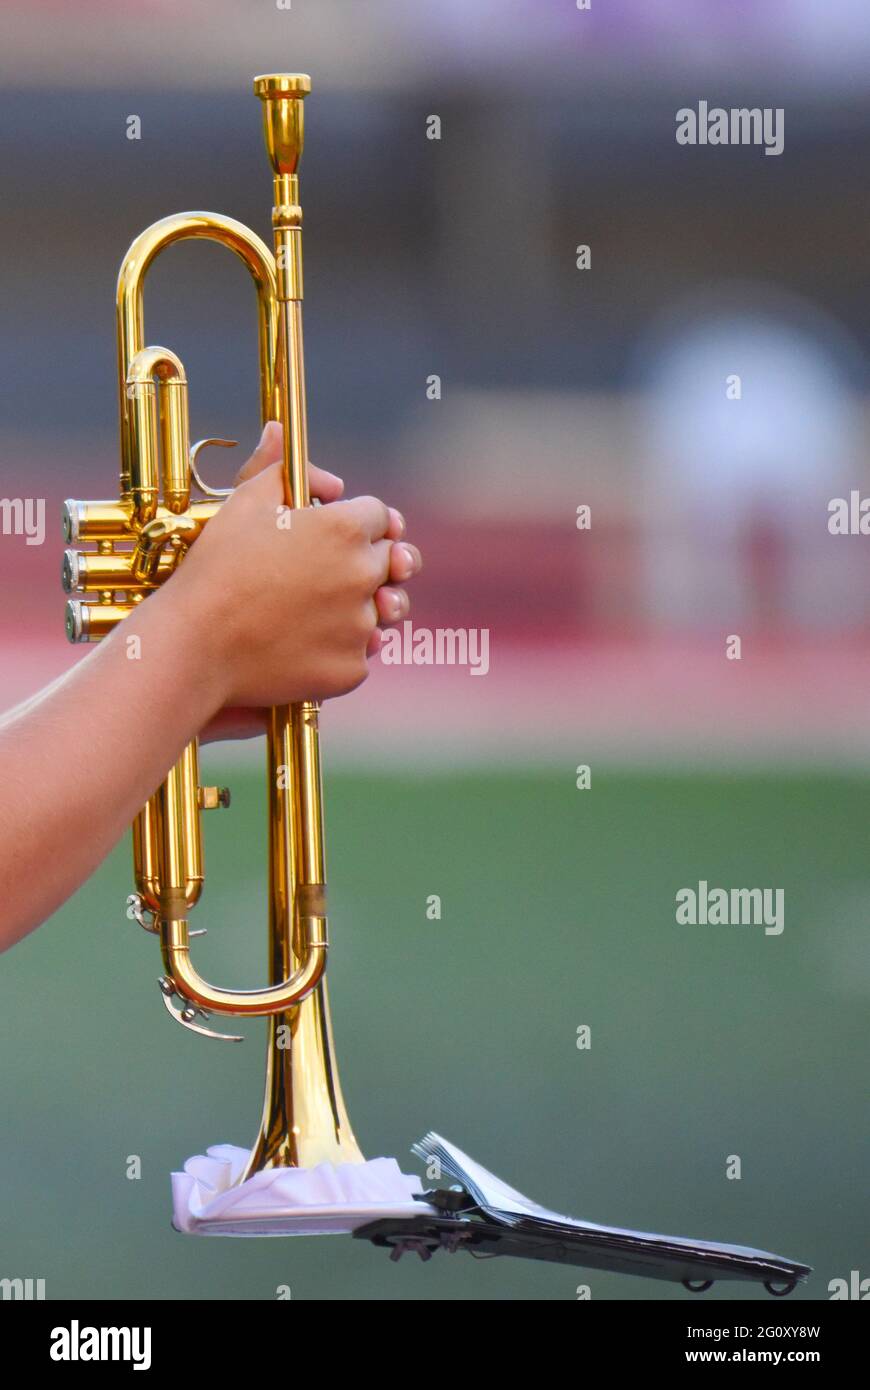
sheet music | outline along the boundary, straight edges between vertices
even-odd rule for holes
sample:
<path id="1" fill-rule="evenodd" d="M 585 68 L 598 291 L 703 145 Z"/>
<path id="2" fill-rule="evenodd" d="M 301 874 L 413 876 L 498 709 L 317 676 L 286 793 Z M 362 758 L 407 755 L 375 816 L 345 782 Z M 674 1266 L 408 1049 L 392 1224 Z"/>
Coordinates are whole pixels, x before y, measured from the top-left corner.
<path id="1" fill-rule="evenodd" d="M 504 1182 L 457 1147 L 435 1132 L 429 1132 L 424 1139 L 412 1146 L 412 1151 L 425 1162 L 434 1159 L 446 1174 L 460 1182 L 480 1206 L 505 1215 L 509 1214 L 572 1224 L 572 1218 L 562 1216 L 544 1208 Z"/>
<path id="2" fill-rule="evenodd" d="M 606 1238 L 643 1242 L 670 1250 L 680 1247 L 696 1251 L 746 1256 L 756 1258 L 767 1257 L 767 1252 L 748 1247 L 602 1225 L 561 1214 L 545 1208 L 510 1186 L 454 1145 L 435 1132 L 430 1131 L 424 1138 L 412 1146 L 412 1152 L 425 1162 L 437 1160 L 443 1173 L 461 1184 L 481 1209 L 496 1221 L 516 1229 L 530 1229 L 544 1227 L 551 1230 L 597 1233 Z"/>

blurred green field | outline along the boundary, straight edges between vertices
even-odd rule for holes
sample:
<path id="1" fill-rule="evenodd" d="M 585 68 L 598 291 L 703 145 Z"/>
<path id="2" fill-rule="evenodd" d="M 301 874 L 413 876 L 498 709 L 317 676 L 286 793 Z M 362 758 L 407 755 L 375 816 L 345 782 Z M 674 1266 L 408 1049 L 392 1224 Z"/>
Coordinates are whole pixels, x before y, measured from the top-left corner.
<path id="1" fill-rule="evenodd" d="M 870 795 L 864 779 L 833 775 L 627 775 L 596 767 L 591 791 L 578 792 L 571 774 L 330 775 L 327 790 L 332 930 L 331 991 L 343 1085 L 356 1132 L 367 1155 L 393 1154 L 416 1172 L 408 1145 L 432 1126 L 544 1204 L 596 1221 L 762 1246 L 815 1265 L 816 1275 L 798 1297 L 826 1298 L 828 1281 L 855 1268 L 870 1276 L 868 1243 Z M 131 871 L 126 842 L 54 920 L 3 958 L 0 970 L 5 1138 L 0 1219 L 0 1276 L 45 1278 L 48 1298 L 269 1299 L 285 1284 L 297 1299 L 574 1299 L 577 1284 L 589 1283 L 594 1299 L 688 1298 L 680 1287 L 572 1268 L 440 1254 L 425 1266 L 340 1237 L 242 1241 L 186 1239 L 170 1229 L 169 1171 L 211 1143 L 253 1140 L 262 1096 L 263 1024 L 249 1025 L 244 1046 L 210 1043 L 186 1034 L 165 1016 L 155 983 L 161 968 L 156 943 L 124 918 Z M 207 817 L 207 895 L 198 917 L 212 929 L 196 946 L 203 973 L 225 985 L 261 983 L 265 948 L 260 778 L 234 769 L 232 811 Z M 673 895 L 703 877 L 712 885 L 785 888 L 785 931 L 775 938 L 758 927 L 677 927 Z M 707 1298 L 768 1296 L 735 1284 L 718 1286 Z M 142 1180 L 125 1178 L 129 1154 L 143 1157 Z M 741 1156 L 742 1180 L 725 1179 L 726 1158 Z M 442 921 L 426 919 L 430 894 L 443 898 Z M 590 1052 L 574 1044 L 581 1023 L 593 1029 Z"/>

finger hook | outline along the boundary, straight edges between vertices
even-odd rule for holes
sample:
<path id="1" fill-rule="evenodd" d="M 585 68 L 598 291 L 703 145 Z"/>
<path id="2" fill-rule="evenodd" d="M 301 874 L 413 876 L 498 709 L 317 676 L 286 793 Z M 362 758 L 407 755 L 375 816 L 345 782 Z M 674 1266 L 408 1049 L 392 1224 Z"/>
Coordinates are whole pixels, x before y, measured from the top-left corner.
<path id="1" fill-rule="evenodd" d="M 236 447 L 239 442 L 220 438 L 206 438 L 196 442 L 190 449 L 189 460 L 190 473 L 199 490 L 206 496 L 217 498 L 226 498 L 232 494 L 233 489 L 215 489 L 204 483 L 197 469 L 196 462 L 201 450 L 211 445 L 227 448 Z"/>

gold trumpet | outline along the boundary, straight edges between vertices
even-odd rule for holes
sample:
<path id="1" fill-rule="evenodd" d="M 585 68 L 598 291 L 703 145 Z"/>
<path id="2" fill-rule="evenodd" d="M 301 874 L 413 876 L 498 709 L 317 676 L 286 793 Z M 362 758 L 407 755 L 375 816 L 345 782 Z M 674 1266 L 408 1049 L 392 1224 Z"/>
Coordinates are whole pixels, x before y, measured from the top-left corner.
<path id="1" fill-rule="evenodd" d="M 254 79 L 254 92 L 262 102 L 265 141 L 273 172 L 274 255 L 250 229 L 229 217 L 202 212 L 181 213 L 156 222 L 134 240 L 119 270 L 117 299 L 121 468 L 119 500 L 65 503 L 66 541 L 93 543 L 91 551 L 66 550 L 63 587 L 92 597 L 67 602 L 66 633 L 72 642 L 100 640 L 168 577 L 229 493 L 203 484 L 196 461 L 203 447 L 233 441 L 206 439 L 190 448 L 186 376 L 180 359 L 167 348 L 145 346 L 142 294 L 146 273 L 158 255 L 175 242 L 195 238 L 221 242 L 243 262 L 255 283 L 258 311 L 261 416 L 282 422 L 285 501 L 292 508 L 310 506 L 302 326 L 302 216 L 297 173 L 303 147 L 304 99 L 312 87 L 304 74 L 271 74 Z M 200 812 L 229 803 L 227 790 L 200 786 L 197 739 L 190 743 L 132 827 L 136 891 L 128 900 L 128 915 L 160 938 L 165 973 L 159 981 L 166 1007 L 179 1022 L 208 1037 L 230 1038 L 200 1025 L 212 1015 L 269 1017 L 265 1100 L 260 1131 L 243 1178 L 263 1169 L 364 1161 L 348 1122 L 334 1059 L 326 984 L 327 926 L 318 705 L 312 700 L 269 711 L 267 742 L 269 849 L 269 980 L 267 988 L 232 991 L 203 980 L 191 961 L 188 916 L 201 895 L 204 879 Z M 203 496 L 193 501 L 192 486 Z"/>

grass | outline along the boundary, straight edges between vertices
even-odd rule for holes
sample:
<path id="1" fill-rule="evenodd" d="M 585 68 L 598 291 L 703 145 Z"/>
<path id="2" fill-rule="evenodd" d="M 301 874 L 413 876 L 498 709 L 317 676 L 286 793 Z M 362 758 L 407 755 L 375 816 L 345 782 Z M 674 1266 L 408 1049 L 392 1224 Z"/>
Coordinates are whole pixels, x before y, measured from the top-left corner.
<path id="1" fill-rule="evenodd" d="M 812 1263 L 818 1271 L 802 1296 L 826 1298 L 828 1280 L 866 1267 L 870 954 L 868 948 L 870 798 L 862 780 L 834 775 L 632 776 L 595 768 L 592 790 L 577 792 L 569 774 L 332 775 L 327 800 L 333 944 L 330 977 L 339 1063 L 354 1127 L 367 1155 L 394 1154 L 413 1172 L 408 1145 L 432 1126 L 543 1204 L 590 1220 L 756 1245 Z M 343 1238 L 238 1241 L 185 1239 L 171 1231 L 168 1172 L 211 1143 L 252 1141 L 262 1100 L 263 1024 L 247 1025 L 245 1046 L 207 1043 L 171 1025 L 159 1002 L 157 944 L 124 918 L 131 869 L 125 843 L 57 917 L 3 959 L 0 993 L 4 1046 L 5 1163 L 0 1202 L 1 1277 L 45 1277 L 48 1298 L 271 1299 L 286 1284 L 296 1299 L 573 1299 L 581 1283 L 597 1298 L 685 1297 L 670 1285 L 564 1267 L 441 1254 L 425 1266 Z M 198 915 L 210 936 L 195 943 L 201 970 L 221 984 L 260 983 L 265 952 L 261 786 L 257 777 L 233 771 L 233 810 L 207 818 L 207 893 Z M 778 938 L 748 926 L 677 927 L 673 896 L 703 878 L 711 885 L 784 888 L 786 929 Z M 710 1297 L 740 1297 L 745 1286 L 721 1285 Z M 592 1047 L 577 1050 L 577 1027 L 590 1026 Z M 140 1180 L 125 1176 L 132 1154 L 143 1161 Z M 740 1156 L 741 1179 L 724 1176 L 731 1155 Z M 442 900 L 439 921 L 426 914 L 431 894 Z"/>

